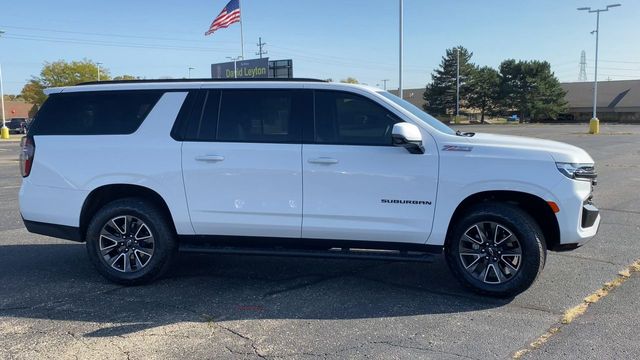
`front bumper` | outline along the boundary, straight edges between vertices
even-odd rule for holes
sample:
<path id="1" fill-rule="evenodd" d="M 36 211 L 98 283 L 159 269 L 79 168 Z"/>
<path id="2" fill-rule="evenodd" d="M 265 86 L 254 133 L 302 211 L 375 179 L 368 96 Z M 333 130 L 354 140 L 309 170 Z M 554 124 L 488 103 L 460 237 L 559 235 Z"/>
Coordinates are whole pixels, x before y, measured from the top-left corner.
<path id="1" fill-rule="evenodd" d="M 593 226 L 599 217 L 599 211 L 592 203 L 587 203 L 583 205 L 582 211 L 582 215 L 581 224 L 582 228 L 589 228 Z"/>
<path id="2" fill-rule="evenodd" d="M 571 250 L 583 245 L 594 237 L 598 231 L 601 219 L 601 215 L 597 207 L 592 203 L 593 185 L 591 181 L 567 180 L 563 181 L 554 189 L 553 193 L 557 196 L 560 210 L 556 215 L 560 231 L 560 238 L 556 250 Z"/>

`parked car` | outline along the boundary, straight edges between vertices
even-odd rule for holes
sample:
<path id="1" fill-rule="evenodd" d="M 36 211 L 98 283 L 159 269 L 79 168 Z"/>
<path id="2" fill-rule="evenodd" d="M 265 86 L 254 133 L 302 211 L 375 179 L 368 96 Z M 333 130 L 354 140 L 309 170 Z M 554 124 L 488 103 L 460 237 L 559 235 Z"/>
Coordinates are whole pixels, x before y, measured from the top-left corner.
<path id="1" fill-rule="evenodd" d="M 559 142 L 521 137 L 457 132 L 400 98 L 373 87 L 306 80 L 268 81 L 180 81 L 100 82 L 46 90 L 49 96 L 22 142 L 20 209 L 26 228 L 32 232 L 86 243 L 89 257 L 100 273 L 114 282 L 130 285 L 150 282 L 166 272 L 178 250 L 273 255 L 421 260 L 443 252 L 454 275 L 467 287 L 484 295 L 509 296 L 522 292 L 534 282 L 544 267 L 547 250 L 561 251 L 577 248 L 596 235 L 600 222 L 599 210 L 592 204 L 592 191 L 596 176 L 593 159 L 582 149 Z"/>
<path id="2" fill-rule="evenodd" d="M 7 121 L 6 124 L 10 134 L 26 134 L 27 130 L 27 119 L 25 118 L 12 118 Z"/>

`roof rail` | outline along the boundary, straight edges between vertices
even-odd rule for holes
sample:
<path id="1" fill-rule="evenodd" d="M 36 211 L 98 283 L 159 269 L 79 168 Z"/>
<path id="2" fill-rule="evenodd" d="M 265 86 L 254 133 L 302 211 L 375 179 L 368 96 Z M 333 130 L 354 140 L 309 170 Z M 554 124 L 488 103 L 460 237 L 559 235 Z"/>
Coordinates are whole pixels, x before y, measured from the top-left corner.
<path id="1" fill-rule="evenodd" d="M 200 78 L 195 78 L 191 79 L 150 79 L 128 80 L 117 80 L 95 81 L 79 83 L 75 86 L 106 84 L 152 83 L 169 83 L 192 82 L 328 82 L 325 80 L 306 78 L 263 78 L 251 79 L 247 78 L 233 79 L 222 79 Z"/>

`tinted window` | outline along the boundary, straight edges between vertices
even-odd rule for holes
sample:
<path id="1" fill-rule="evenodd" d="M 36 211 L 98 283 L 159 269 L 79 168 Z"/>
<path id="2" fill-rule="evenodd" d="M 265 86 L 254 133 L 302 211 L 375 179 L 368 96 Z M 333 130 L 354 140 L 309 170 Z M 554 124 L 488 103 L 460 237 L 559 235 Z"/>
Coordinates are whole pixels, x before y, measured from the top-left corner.
<path id="1" fill-rule="evenodd" d="M 98 135 L 131 134 L 138 128 L 164 92 L 160 91 L 106 91 L 100 92 L 60 93 L 51 95 L 37 114 L 30 132 L 34 135 Z"/>
<path id="2" fill-rule="evenodd" d="M 224 90 L 221 95 L 216 139 L 219 141 L 246 142 L 296 143 L 301 142 L 302 110 L 304 94 L 300 91 L 292 90 Z M 213 118 L 214 109 L 209 110 L 205 109 L 205 113 L 210 113 L 209 117 Z"/>
<path id="3" fill-rule="evenodd" d="M 391 134 L 393 125 L 402 121 L 384 108 L 373 101 L 361 96 L 345 92 L 323 91 L 316 91 L 315 100 L 315 142 L 327 144 L 360 145 L 392 145 L 392 139 Z"/>

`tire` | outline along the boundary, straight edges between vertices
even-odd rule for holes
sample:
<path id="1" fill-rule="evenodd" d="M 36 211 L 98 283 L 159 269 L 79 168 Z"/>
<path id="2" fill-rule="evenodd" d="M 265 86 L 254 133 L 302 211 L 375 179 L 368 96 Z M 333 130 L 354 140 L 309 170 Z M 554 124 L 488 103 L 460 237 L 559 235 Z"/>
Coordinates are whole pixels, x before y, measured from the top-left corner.
<path id="1" fill-rule="evenodd" d="M 127 198 L 114 201 L 106 205 L 97 212 L 88 225 L 86 236 L 86 245 L 89 257 L 98 272 L 106 278 L 116 283 L 124 285 L 138 285 L 151 282 L 161 276 L 168 270 L 177 251 L 176 235 L 167 217 L 156 207 L 143 199 L 133 198 Z"/>
<path id="2" fill-rule="evenodd" d="M 454 275 L 465 287 L 479 294 L 498 297 L 511 297 L 523 292 L 533 284 L 543 269 L 546 259 L 546 249 L 544 236 L 535 220 L 517 206 L 505 203 L 489 202 L 472 206 L 466 212 L 454 225 L 446 241 L 445 252 L 448 266 Z"/>

